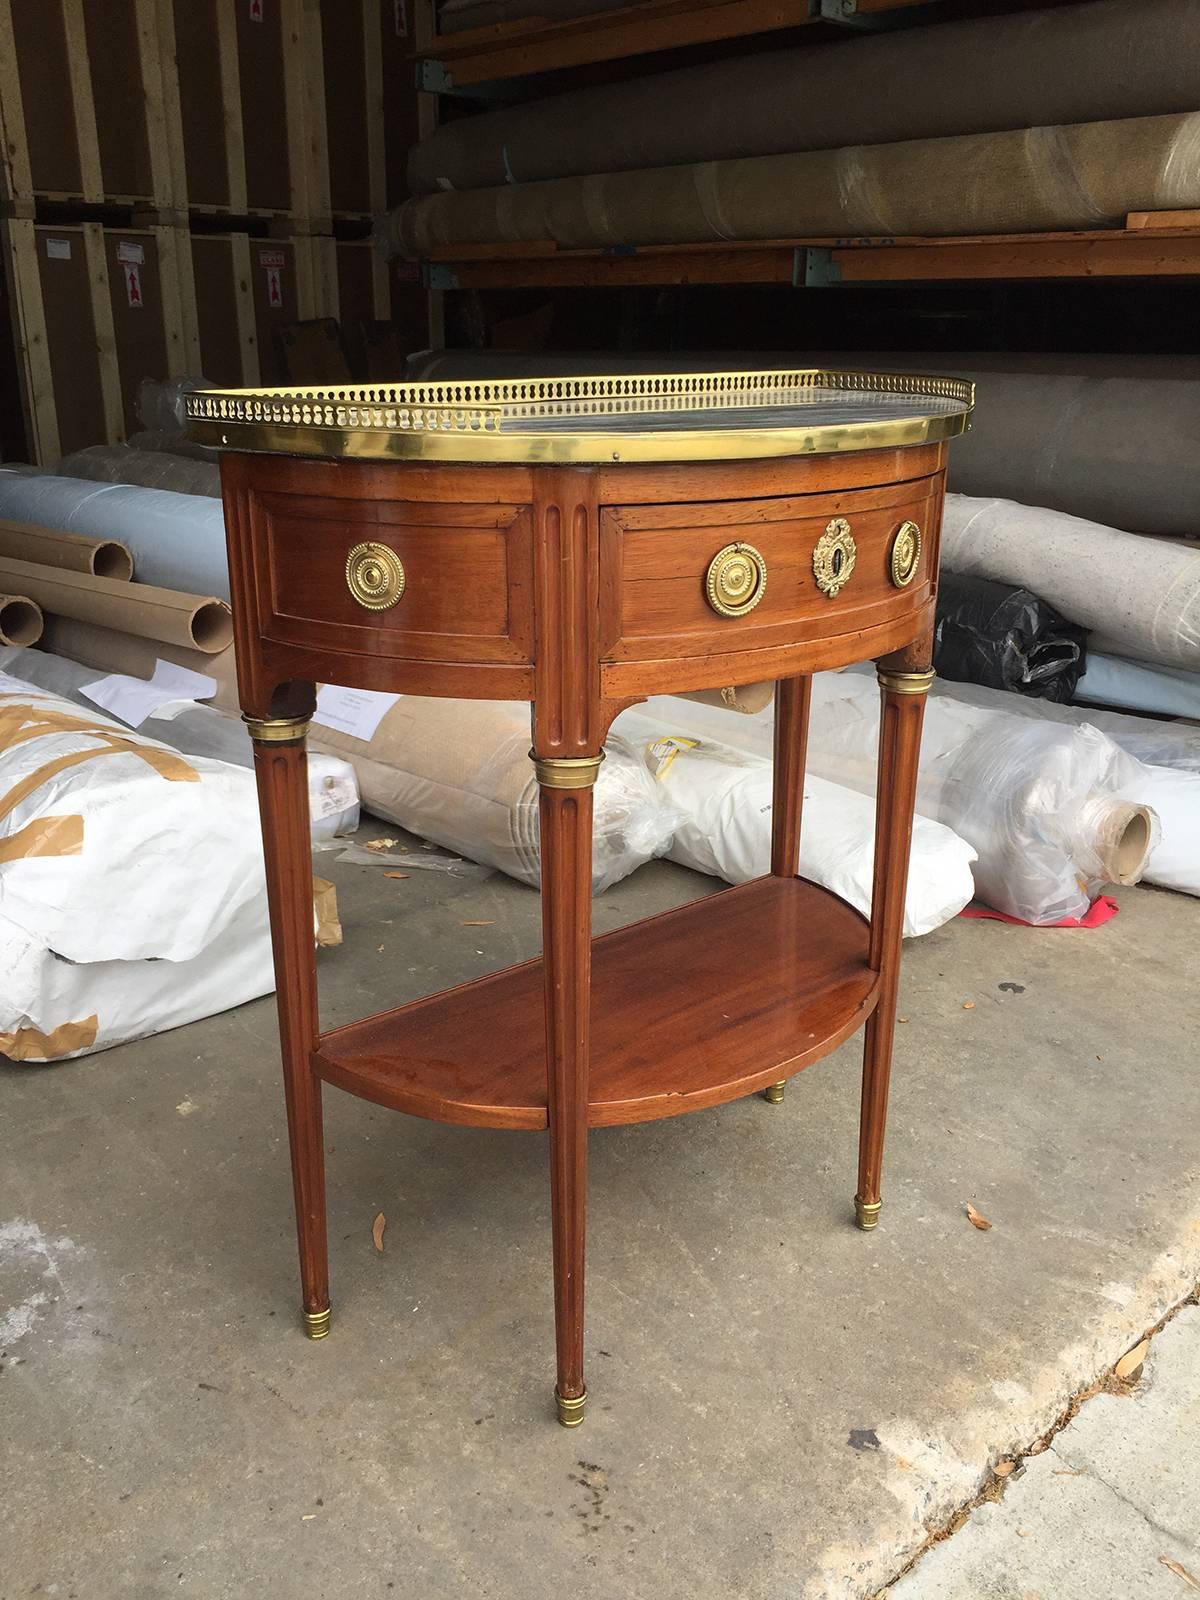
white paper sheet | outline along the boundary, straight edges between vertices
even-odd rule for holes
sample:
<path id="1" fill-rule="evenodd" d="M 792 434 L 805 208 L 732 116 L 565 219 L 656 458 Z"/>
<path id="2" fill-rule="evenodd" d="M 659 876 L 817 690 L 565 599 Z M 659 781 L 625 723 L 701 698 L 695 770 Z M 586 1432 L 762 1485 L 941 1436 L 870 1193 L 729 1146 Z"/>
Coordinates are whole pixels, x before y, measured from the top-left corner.
<path id="1" fill-rule="evenodd" d="M 0 672 L 0 695 L 19 695 L 23 697 L 45 697 L 48 692 L 30 685 L 6 673 Z"/>
<path id="2" fill-rule="evenodd" d="M 318 689 L 315 722 L 366 741 L 371 739 L 388 710 L 402 697 L 398 694 L 352 688 L 326 684 Z"/>
<path id="3" fill-rule="evenodd" d="M 115 673 L 82 687 L 82 693 L 127 725 L 136 728 L 167 705 L 182 701 L 189 703 L 210 698 L 217 692 L 217 681 L 211 677 L 160 659 L 150 680 Z"/>

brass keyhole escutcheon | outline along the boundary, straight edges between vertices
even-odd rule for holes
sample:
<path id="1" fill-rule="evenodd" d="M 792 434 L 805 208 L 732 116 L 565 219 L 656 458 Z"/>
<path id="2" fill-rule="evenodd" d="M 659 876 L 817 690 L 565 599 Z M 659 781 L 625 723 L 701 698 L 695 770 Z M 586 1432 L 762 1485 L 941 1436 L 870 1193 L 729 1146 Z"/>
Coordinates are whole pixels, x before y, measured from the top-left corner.
<path id="1" fill-rule="evenodd" d="M 403 564 L 396 552 L 386 545 L 378 542 L 364 542 L 350 549 L 346 563 L 346 582 L 352 596 L 363 607 L 374 610 L 385 610 L 395 605 L 402 597 L 406 584 L 406 576 Z"/>
<path id="2" fill-rule="evenodd" d="M 917 523 L 909 520 L 902 523 L 893 541 L 890 558 L 890 574 L 893 584 L 898 587 L 906 587 L 912 582 L 919 565 L 922 546 L 921 531 Z"/>
<path id="3" fill-rule="evenodd" d="M 712 559 L 706 573 L 705 592 L 710 607 L 721 616 L 735 618 L 745 615 L 761 602 L 765 589 L 767 572 L 764 558 L 754 546 L 740 541 L 723 547 Z"/>
<path id="4" fill-rule="evenodd" d="M 815 581 L 819 590 L 830 598 L 834 598 L 849 582 L 856 564 L 857 551 L 848 520 L 839 517 L 830 521 L 814 548 L 812 560 Z"/>

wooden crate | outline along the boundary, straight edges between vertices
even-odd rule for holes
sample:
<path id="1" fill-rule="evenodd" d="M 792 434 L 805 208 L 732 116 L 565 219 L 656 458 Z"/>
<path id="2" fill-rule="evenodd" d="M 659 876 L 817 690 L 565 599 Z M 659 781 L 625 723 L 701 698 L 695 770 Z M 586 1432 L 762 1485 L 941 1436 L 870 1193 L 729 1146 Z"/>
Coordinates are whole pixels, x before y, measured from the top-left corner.
<path id="1" fill-rule="evenodd" d="M 97 206 L 152 206 L 166 212 L 178 208 L 178 171 L 172 161 L 173 73 L 163 71 L 174 53 L 168 18 L 160 0 L 0 0 L 0 110 L 4 132 L 3 191 L 9 212 L 31 219 L 39 201 Z"/>
<path id="2" fill-rule="evenodd" d="M 285 239 L 251 238 L 244 233 L 192 234 L 190 252 L 196 295 L 200 371 L 213 383 L 232 386 L 284 383 L 278 344 L 279 331 L 293 322 L 337 314 L 336 299 L 331 304 L 328 275 L 313 266 L 322 254 L 331 254 L 333 241 L 300 235 Z"/>
<path id="3" fill-rule="evenodd" d="M 198 343 L 186 313 L 177 236 L 166 228 L 114 230 L 92 223 L 44 225 L 10 218 L 3 225 L 7 287 L 15 318 L 17 367 L 29 454 L 41 464 L 53 464 L 61 455 L 89 444 L 121 441 L 140 427 L 136 412 L 137 392 L 143 377 L 178 376 L 197 369 Z"/>

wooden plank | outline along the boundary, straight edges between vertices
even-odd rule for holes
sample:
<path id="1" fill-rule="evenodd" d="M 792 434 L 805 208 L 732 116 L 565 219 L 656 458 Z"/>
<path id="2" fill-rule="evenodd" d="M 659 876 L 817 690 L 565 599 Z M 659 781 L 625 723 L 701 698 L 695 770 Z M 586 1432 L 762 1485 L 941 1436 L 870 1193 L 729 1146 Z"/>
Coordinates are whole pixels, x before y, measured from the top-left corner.
<path id="1" fill-rule="evenodd" d="M 825 249 L 843 284 L 898 282 L 1115 277 L 1200 277 L 1200 228 L 1174 230 L 899 240 L 747 242 L 642 248 L 621 255 L 598 252 L 545 252 L 521 256 L 499 247 L 490 259 L 474 253 L 448 264 L 459 288 L 488 288 L 793 283 L 796 270 L 796 249 L 814 246 Z"/>
<path id="2" fill-rule="evenodd" d="M 554 21 L 536 18 L 491 25 L 441 37 L 427 45 L 418 39 L 417 56 L 440 60 L 453 87 L 483 82 L 807 25 L 814 20 L 804 0 L 666 0 L 603 13 Z M 923 4 L 929 0 L 860 0 L 859 10 L 882 11 Z"/>
<path id="3" fill-rule="evenodd" d="M 47 346 L 54 391 L 60 449 L 64 454 L 106 440 L 107 432 L 105 400 L 101 379 L 94 310 L 97 296 L 93 291 L 91 274 L 94 269 L 81 226 L 35 228 L 38 269 L 47 333 Z M 110 356 L 109 366 L 115 370 L 115 364 Z"/>
<path id="4" fill-rule="evenodd" d="M 258 386 L 262 380 L 252 284 L 252 273 L 249 237 L 244 234 L 232 234 L 230 238 L 231 247 L 233 287 L 235 298 L 235 324 L 242 365 L 242 384 L 247 387 Z"/>
<path id="5" fill-rule="evenodd" d="M 140 72 L 150 164 L 150 186 L 153 205 L 164 217 L 180 224 L 186 224 L 187 183 L 179 84 L 176 63 L 176 44 L 172 0 L 135 0 Z"/>
<path id="6" fill-rule="evenodd" d="M 241 81 L 238 41 L 237 17 L 232 0 L 217 0 L 216 17 L 220 75 L 221 103 L 229 210 L 235 214 L 245 214 L 247 207 L 247 186 L 245 140 L 243 127 Z M 247 384 L 257 381 L 246 377 Z"/>
<path id="7" fill-rule="evenodd" d="M 382 53 L 379 44 L 381 32 L 381 0 L 362 0 L 365 74 L 366 155 L 368 179 L 369 209 L 376 214 L 383 213 L 387 204 L 386 181 L 386 157 L 384 127 L 384 91 Z"/>
<path id="8" fill-rule="evenodd" d="M 30 458 L 42 465 L 56 465 L 61 453 L 46 320 L 37 255 L 37 243 L 33 222 L 14 218 L 0 223 L 8 296 L 14 312 L 13 332 L 20 377 L 20 394 Z"/>
<path id="9" fill-rule="evenodd" d="M 319 0 L 282 0 L 281 21 L 283 44 L 284 88 L 290 182 L 290 208 L 294 216 L 304 219 L 311 232 L 329 232 L 331 208 L 325 78 L 322 50 L 322 24 Z"/>
<path id="10" fill-rule="evenodd" d="M 104 198 L 104 188 L 87 42 L 83 0 L 62 0 L 66 41 L 70 96 L 75 120 L 83 201 L 99 204 Z"/>
<path id="11" fill-rule="evenodd" d="M 0 138 L 2 142 L 2 160 L 0 164 L 0 197 L 12 202 L 19 201 L 32 202 L 32 181 L 21 86 L 10 0 L 0 0 Z M 6 263 L 10 254 L 6 248 Z"/>
<path id="12" fill-rule="evenodd" d="M 168 226 L 156 226 L 150 229 L 156 244 L 160 276 L 164 323 L 167 339 L 167 376 L 171 378 L 201 374 L 202 368 L 194 270 L 189 233 L 185 230 Z"/>
<path id="13" fill-rule="evenodd" d="M 124 407 L 104 232 L 100 224 L 89 221 L 81 226 L 99 370 L 105 437 L 101 442 L 118 443 L 126 437 Z"/>
<path id="14" fill-rule="evenodd" d="M 1200 209 L 1132 212 L 1126 216 L 1126 230 L 1155 230 L 1183 228 L 1200 228 Z"/>
<path id="15" fill-rule="evenodd" d="M 116 343 L 116 359 L 122 408 L 121 437 L 126 438 L 142 426 L 136 409 L 142 379 L 171 375 L 170 337 L 167 320 L 170 285 L 166 283 L 156 235 L 149 229 L 131 230 L 108 229 L 104 234 L 110 307 Z"/>

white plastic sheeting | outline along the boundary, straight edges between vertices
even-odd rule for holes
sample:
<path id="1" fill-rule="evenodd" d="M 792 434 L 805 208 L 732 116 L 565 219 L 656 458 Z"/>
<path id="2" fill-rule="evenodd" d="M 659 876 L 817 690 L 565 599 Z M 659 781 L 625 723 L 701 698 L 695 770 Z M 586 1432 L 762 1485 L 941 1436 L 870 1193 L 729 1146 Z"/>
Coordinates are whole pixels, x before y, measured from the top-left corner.
<path id="1" fill-rule="evenodd" d="M 943 566 L 953 572 L 998 580 L 1030 589 L 1056 607 L 1069 620 L 1101 633 L 1107 648 L 1138 659 L 1200 669 L 1200 548 L 1130 534 L 1057 511 L 1000 499 L 987 500 L 952 494 L 946 496 L 941 555 Z"/>
<path id="2" fill-rule="evenodd" d="M 118 484 L 103 484 L 51 474 L 32 476 L 0 470 L 0 518 L 31 523 L 93 537 L 121 539 L 134 555 L 136 581 L 195 594 L 229 599 L 230 593 L 222 506 L 220 501 L 201 496 Z"/>
<path id="3" fill-rule="evenodd" d="M 0 745 L 0 1051 L 22 1060 L 55 1059 L 110 1045 L 240 1003 L 273 987 L 258 806 L 253 776 L 243 769 L 199 757 L 186 758 L 109 720 L 9 677 L 0 677 L 0 718 L 9 735 Z"/>
<path id="4" fill-rule="evenodd" d="M 1150 780 L 1145 768 L 1094 727 L 1032 720 L 1018 713 L 1026 698 L 954 684 L 1019 709 L 981 708 L 935 692 L 926 707 L 917 806 L 919 813 L 947 825 L 978 852 L 974 875 L 978 898 L 1021 920 L 1044 925 L 1082 915 L 1105 883 L 1138 881 L 1140 858 L 1158 843 L 1158 824 L 1139 793 Z M 880 697 L 872 673 L 823 673 L 815 677 L 809 735 L 809 772 L 867 795 L 875 792 Z M 759 755 L 769 754 L 774 730 L 771 710 L 749 718 L 669 698 L 649 701 L 651 714 L 673 716 L 677 732 L 721 739 Z"/>
<path id="5" fill-rule="evenodd" d="M 663 735 L 679 734 L 677 716 L 668 708 L 683 701 L 654 701 L 654 712 L 628 711 L 618 719 L 619 732 L 640 750 L 678 817 L 669 859 L 733 883 L 745 882 L 769 872 L 773 802 L 771 761 L 708 738 L 663 747 Z M 799 871 L 803 876 L 833 892 L 866 916 L 870 914 L 874 852 L 875 799 L 810 774 L 805 778 Z M 903 934 L 907 937 L 927 934 L 961 911 L 974 895 L 971 865 L 976 853 L 948 827 L 920 816 L 915 819 Z"/>
<path id="6" fill-rule="evenodd" d="M 252 743 L 241 720 L 206 704 L 178 701 L 137 725 L 142 734 L 189 755 L 200 755 L 242 767 L 253 767 Z M 353 769 L 346 759 L 313 751 L 308 756 L 309 803 L 312 839 L 320 840 L 355 831 L 359 820 L 359 793 Z M 95 670 L 36 648 L 0 648 L 0 671 L 68 699 L 94 715 L 97 706 L 82 691 L 100 676 Z"/>

